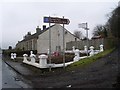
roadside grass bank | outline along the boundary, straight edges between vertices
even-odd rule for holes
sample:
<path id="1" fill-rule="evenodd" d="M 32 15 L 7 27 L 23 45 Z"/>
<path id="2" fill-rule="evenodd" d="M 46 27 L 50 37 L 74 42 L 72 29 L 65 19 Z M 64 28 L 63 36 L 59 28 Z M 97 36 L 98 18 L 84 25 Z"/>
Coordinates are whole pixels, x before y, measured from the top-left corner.
<path id="1" fill-rule="evenodd" d="M 67 70 L 71 70 L 76 68 L 81 67 L 81 68 L 86 66 L 87 65 L 91 64 L 92 63 L 99 59 L 104 57 L 115 50 L 115 48 L 113 48 L 108 50 L 107 50 L 103 52 L 97 54 L 93 56 L 83 59 L 81 59 L 81 60 L 70 65 L 65 69 Z"/>

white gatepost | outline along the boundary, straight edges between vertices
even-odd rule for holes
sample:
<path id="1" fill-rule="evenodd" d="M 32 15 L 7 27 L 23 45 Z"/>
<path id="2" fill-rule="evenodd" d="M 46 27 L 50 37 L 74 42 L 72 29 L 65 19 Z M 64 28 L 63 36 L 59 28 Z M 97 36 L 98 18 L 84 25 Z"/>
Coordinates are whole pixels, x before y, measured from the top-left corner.
<path id="1" fill-rule="evenodd" d="M 30 57 L 31 59 L 31 63 L 35 63 L 35 57 L 36 57 L 33 53 L 33 51 L 29 52 L 31 53 Z"/>
<path id="2" fill-rule="evenodd" d="M 16 55 L 18 54 L 14 53 L 13 55 L 14 59 L 16 59 Z"/>
<path id="3" fill-rule="evenodd" d="M 72 47 L 73 53 L 75 50 L 75 46 Z"/>
<path id="4" fill-rule="evenodd" d="M 27 58 L 28 56 L 29 55 L 25 54 L 23 56 L 23 62 L 28 62 Z"/>
<path id="5" fill-rule="evenodd" d="M 90 56 L 93 56 L 94 54 L 94 47 L 92 46 L 90 46 Z"/>
<path id="6" fill-rule="evenodd" d="M 48 56 L 43 54 L 39 56 L 39 62 L 40 68 L 46 68 L 47 66 L 47 60 Z"/>
<path id="7" fill-rule="evenodd" d="M 48 48 L 47 53 L 49 56 L 50 51 Z"/>
<path id="8" fill-rule="evenodd" d="M 11 53 L 11 59 L 14 59 L 14 55 L 15 54 Z"/>
<path id="9" fill-rule="evenodd" d="M 87 52 L 87 46 L 84 46 L 84 51 Z"/>
<path id="10" fill-rule="evenodd" d="M 79 61 L 80 60 L 80 56 L 79 53 L 80 53 L 79 49 L 77 49 L 73 52 L 75 53 L 75 57 L 73 58 L 74 62 Z"/>
<path id="11" fill-rule="evenodd" d="M 103 52 L 104 51 L 103 46 L 101 43 L 100 48 L 100 52 Z"/>

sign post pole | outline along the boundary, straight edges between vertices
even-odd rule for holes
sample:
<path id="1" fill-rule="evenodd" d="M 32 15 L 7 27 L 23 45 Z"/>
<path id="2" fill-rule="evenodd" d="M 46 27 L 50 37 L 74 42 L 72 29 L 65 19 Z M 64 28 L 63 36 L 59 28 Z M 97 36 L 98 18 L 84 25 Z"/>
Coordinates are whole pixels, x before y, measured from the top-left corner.
<path id="1" fill-rule="evenodd" d="M 51 34 L 50 21 L 50 15 L 49 17 L 49 64 L 51 64 Z M 49 71 L 51 71 L 51 66 L 49 66 Z"/>
<path id="2" fill-rule="evenodd" d="M 83 23 L 79 24 L 79 28 L 82 28 L 86 30 L 86 36 L 87 40 L 86 44 L 87 48 L 87 58 L 88 56 L 88 45 L 89 47 L 88 38 L 88 30 L 89 30 L 87 22 L 85 23 Z"/>
<path id="3" fill-rule="evenodd" d="M 48 16 L 50 17 L 44 17 L 44 23 L 49 23 L 49 64 L 51 64 L 51 32 L 50 23 L 52 23 L 63 24 L 63 68 L 65 68 L 65 35 L 64 24 L 68 24 L 70 23 L 69 19 L 65 19 L 63 15 L 63 18 L 52 17 Z M 49 71 L 51 71 L 51 65 L 49 68 Z"/>
<path id="4" fill-rule="evenodd" d="M 88 29 L 89 31 L 88 26 L 86 21 L 86 29 L 85 27 L 86 32 L 87 42 L 87 58 L 88 56 L 88 46 L 89 48 L 88 41 Z"/>
<path id="5" fill-rule="evenodd" d="M 63 68 L 65 68 L 65 33 L 64 26 L 64 22 L 63 24 Z M 63 18 L 64 20 L 64 15 Z"/>

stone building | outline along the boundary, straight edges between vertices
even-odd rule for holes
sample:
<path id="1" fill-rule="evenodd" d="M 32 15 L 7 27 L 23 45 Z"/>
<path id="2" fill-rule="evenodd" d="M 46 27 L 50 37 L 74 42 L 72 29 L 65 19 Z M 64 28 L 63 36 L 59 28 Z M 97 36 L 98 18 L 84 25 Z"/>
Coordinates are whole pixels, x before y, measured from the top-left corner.
<path id="1" fill-rule="evenodd" d="M 22 41 L 18 41 L 18 43 L 16 45 L 16 49 L 19 49 L 24 51 L 31 50 L 37 50 L 37 43 L 38 35 L 42 33 L 43 33 L 43 29 L 42 31 L 38 26 L 36 29 L 36 33 L 32 35 L 28 32 L 27 35 L 24 36 Z"/>
<path id="2" fill-rule="evenodd" d="M 37 53 L 47 53 L 49 48 L 49 28 L 51 29 L 51 52 L 60 51 L 64 50 L 63 49 L 63 27 L 59 24 L 55 24 L 51 26 L 47 28 L 45 27 L 47 26 L 43 26 L 43 30 L 41 30 L 38 26 L 36 29 L 36 33 L 32 35 L 28 33 L 24 38 L 21 42 L 20 40 L 16 45 L 17 50 L 18 49 L 25 50 L 37 50 Z M 64 27 L 65 33 L 65 50 L 66 48 L 66 43 L 72 41 L 78 41 L 80 40 L 66 29 Z"/>

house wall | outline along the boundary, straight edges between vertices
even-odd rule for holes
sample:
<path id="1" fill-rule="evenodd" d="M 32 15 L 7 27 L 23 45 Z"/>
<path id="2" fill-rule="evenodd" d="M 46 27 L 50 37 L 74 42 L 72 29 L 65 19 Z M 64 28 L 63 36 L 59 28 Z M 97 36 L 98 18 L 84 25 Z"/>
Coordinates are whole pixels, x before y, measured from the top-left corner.
<path id="1" fill-rule="evenodd" d="M 35 39 L 31 39 L 26 41 L 18 42 L 16 45 L 16 49 L 25 50 L 37 50 L 37 38 L 33 38 Z"/>
<path id="2" fill-rule="evenodd" d="M 51 52 L 58 51 L 62 51 L 63 49 L 63 27 L 61 25 L 57 24 L 51 28 Z M 37 42 L 37 47 L 38 45 L 37 49 L 38 53 L 47 53 L 47 52 L 49 48 L 49 30 L 46 31 L 40 35 L 39 36 Z M 65 35 L 65 50 L 66 48 L 66 43 L 71 41 L 75 41 L 75 38 L 77 38 L 65 29 L 65 32 L 67 32 Z M 58 48 L 56 47 L 60 47 L 60 49 Z"/>
<path id="3" fill-rule="evenodd" d="M 37 50 L 38 53 L 47 53 L 49 48 L 49 30 L 47 30 L 45 31 L 41 34 L 37 37 L 39 38 L 34 38 L 27 40 L 22 40 L 22 41 L 17 43 L 16 45 L 16 49 L 20 49 L 25 51 L 30 50 Z M 57 24 L 52 27 L 51 28 L 51 50 L 52 52 L 57 51 L 63 51 L 63 27 L 61 25 Z M 65 29 L 64 28 L 65 32 L 65 49 L 67 48 L 66 45 L 67 41 L 68 42 L 77 40 L 75 38 L 76 38 L 75 36 Z M 80 40 L 78 39 L 77 39 L 78 42 Z"/>

